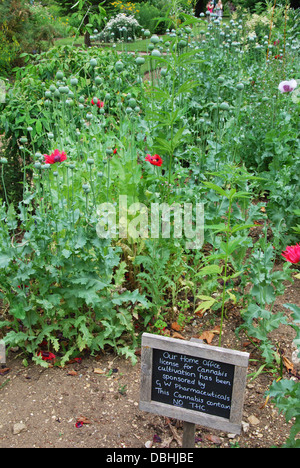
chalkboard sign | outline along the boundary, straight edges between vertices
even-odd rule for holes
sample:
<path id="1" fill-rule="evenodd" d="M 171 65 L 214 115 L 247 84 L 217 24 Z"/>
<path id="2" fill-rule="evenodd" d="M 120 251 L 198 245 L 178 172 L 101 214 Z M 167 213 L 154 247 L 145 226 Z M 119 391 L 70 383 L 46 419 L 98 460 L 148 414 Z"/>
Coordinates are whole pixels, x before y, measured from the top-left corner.
<path id="1" fill-rule="evenodd" d="M 144 410 L 189 422 L 230 432 L 240 433 L 244 390 L 245 388 L 249 354 L 214 346 L 206 345 L 198 340 L 186 341 L 144 333 L 142 339 L 142 367 L 140 408 Z"/>
<path id="2" fill-rule="evenodd" d="M 220 363 L 215 361 L 188 356 L 168 351 L 153 349 L 153 370 L 151 399 L 158 402 L 215 415 L 229 419 L 230 415 L 232 393 L 234 374 L 234 366 L 231 364 Z"/>

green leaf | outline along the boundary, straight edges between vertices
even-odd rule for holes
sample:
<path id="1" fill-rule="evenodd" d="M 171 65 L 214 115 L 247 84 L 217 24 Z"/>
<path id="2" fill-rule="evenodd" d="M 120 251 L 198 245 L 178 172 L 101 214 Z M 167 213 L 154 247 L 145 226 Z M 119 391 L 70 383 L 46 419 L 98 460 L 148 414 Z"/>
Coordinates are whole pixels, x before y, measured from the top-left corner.
<path id="1" fill-rule="evenodd" d="M 213 190 L 217 192 L 221 195 L 227 198 L 229 198 L 229 194 L 223 189 L 219 186 L 210 182 L 203 182 L 204 185 Z"/>
<path id="2" fill-rule="evenodd" d="M 217 265 L 210 265 L 200 269 L 200 271 L 194 276 L 204 276 L 212 274 L 220 274 L 222 271 L 222 267 L 221 267 Z"/>
<path id="3" fill-rule="evenodd" d="M 36 125 L 36 132 L 38 135 L 41 134 L 43 129 L 42 124 L 40 120 L 37 120 Z"/>
<path id="4" fill-rule="evenodd" d="M 10 256 L 6 254 L 0 254 L 0 268 L 4 268 L 8 267 L 9 263 L 10 265 L 11 260 L 12 260 Z"/>

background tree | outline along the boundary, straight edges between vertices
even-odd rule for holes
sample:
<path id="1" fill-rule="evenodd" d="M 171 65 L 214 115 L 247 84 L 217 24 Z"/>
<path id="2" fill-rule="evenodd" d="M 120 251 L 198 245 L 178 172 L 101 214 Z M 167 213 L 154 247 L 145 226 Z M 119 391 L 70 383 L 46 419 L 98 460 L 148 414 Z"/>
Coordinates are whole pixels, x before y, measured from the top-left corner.
<path id="1" fill-rule="evenodd" d="M 58 4 L 63 15 L 70 15 L 79 22 L 79 33 L 81 30 L 84 34 L 84 42 L 87 47 L 91 46 L 90 36 L 94 28 L 94 24 L 102 21 L 105 15 L 105 4 L 111 3 L 107 1 L 91 0 L 79 0 L 76 2 L 68 0 L 55 0 L 56 4 Z"/>

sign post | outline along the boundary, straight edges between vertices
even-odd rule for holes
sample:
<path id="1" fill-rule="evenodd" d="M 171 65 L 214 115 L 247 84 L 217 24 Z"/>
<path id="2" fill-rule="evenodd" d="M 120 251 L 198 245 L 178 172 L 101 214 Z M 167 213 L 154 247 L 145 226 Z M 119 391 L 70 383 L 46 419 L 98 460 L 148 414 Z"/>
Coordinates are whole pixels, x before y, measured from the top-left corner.
<path id="1" fill-rule="evenodd" d="M 184 421 L 183 448 L 189 448 L 194 447 L 195 424 L 237 434 L 241 432 L 242 413 L 249 357 L 248 353 L 203 344 L 200 340 L 187 341 L 145 333 L 142 337 L 141 372 L 140 409 L 146 411 Z"/>

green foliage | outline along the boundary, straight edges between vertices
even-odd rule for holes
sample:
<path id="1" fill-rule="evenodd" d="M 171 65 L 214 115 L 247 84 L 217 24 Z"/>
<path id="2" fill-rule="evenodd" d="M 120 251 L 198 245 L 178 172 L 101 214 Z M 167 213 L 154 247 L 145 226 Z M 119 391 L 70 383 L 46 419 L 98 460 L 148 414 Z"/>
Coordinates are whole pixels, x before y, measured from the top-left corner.
<path id="1" fill-rule="evenodd" d="M 108 346 L 132 359 L 141 334 L 145 329 L 162 334 L 174 318 L 183 325 L 203 310 L 208 320 L 223 325 L 230 317 L 229 311 L 232 303 L 240 314 L 241 323 L 236 332 L 244 331 L 260 352 L 261 365 L 256 375 L 263 369 L 283 376 L 282 358 L 275 349 L 271 333 L 283 324 L 295 328 L 299 342 L 299 310 L 295 304 L 285 305 L 294 313 L 294 322 L 288 322 L 284 311 L 273 308 L 277 297 L 283 294 L 286 283 L 292 281 L 293 267 L 286 261 L 277 269 L 278 254 L 289 244 L 297 243 L 299 166 L 298 122 L 299 104 L 297 91 L 281 94 L 277 86 L 285 76 L 294 77 L 298 62 L 294 28 L 287 37 L 284 62 L 271 56 L 266 66 L 266 40 L 258 44 L 247 36 L 246 22 L 242 19 L 229 24 L 207 23 L 181 12 L 170 20 L 170 4 L 165 19 L 179 26 L 163 40 L 155 35 L 145 39 L 148 55 L 139 57 L 109 49 L 54 48 L 37 56 L 27 53 L 21 55 L 27 67 L 17 69 L 14 84 L 7 87 L 6 101 L 1 104 L 0 127 L 4 145 L 1 149 L 0 278 L 1 302 L 6 306 L 1 316 L 0 328 L 8 347 L 17 346 L 37 363 L 46 365 L 38 351 L 44 346 L 55 353 L 59 364 L 82 352 L 96 353 Z M 159 235 L 152 235 L 152 204 L 172 206 L 197 203 L 205 205 L 204 248 L 189 249 L 190 231 L 197 221 L 195 210 L 184 224 L 181 236 L 175 235 L 175 210 L 162 216 Z M 298 414 L 293 406 L 295 389 L 289 384 L 272 393 L 282 407 L 281 395 L 291 394 L 289 416 Z M 80 2 L 73 8 L 81 23 L 86 15 L 85 3 Z M 119 196 L 125 196 L 129 207 L 121 213 Z M 50 162 L 46 164 L 43 154 L 51 155 L 56 148 L 59 152 Z M 86 23 L 86 32 L 93 30 L 93 23 Z M 162 226 L 168 222 L 170 232 L 163 231 Z M 118 220 L 114 226 L 111 221 L 115 215 Z M 126 236 L 121 232 L 127 222 Z M 61 160 L 63 150 L 67 159 Z M 149 73 L 144 80 L 144 69 Z"/>
<path id="2" fill-rule="evenodd" d="M 44 41 L 50 43 L 55 35 L 55 28 L 50 15 L 47 9 L 40 6 L 31 5 L 27 0 L 3 0 L 0 5 L 0 32 L 1 42 L 4 46 L 0 53 L 1 75 L 10 74 L 14 66 L 21 66 L 23 63 L 21 55 L 23 52 L 36 53 L 42 51 L 42 45 Z"/>
<path id="3" fill-rule="evenodd" d="M 283 447 L 286 448 L 300 448 L 300 441 L 298 437 L 300 430 L 300 386 L 298 381 L 283 379 L 284 380 L 274 381 L 266 395 L 271 397 L 279 411 L 285 414 L 286 422 L 293 421 L 293 425 L 291 429 L 289 437 Z"/>

